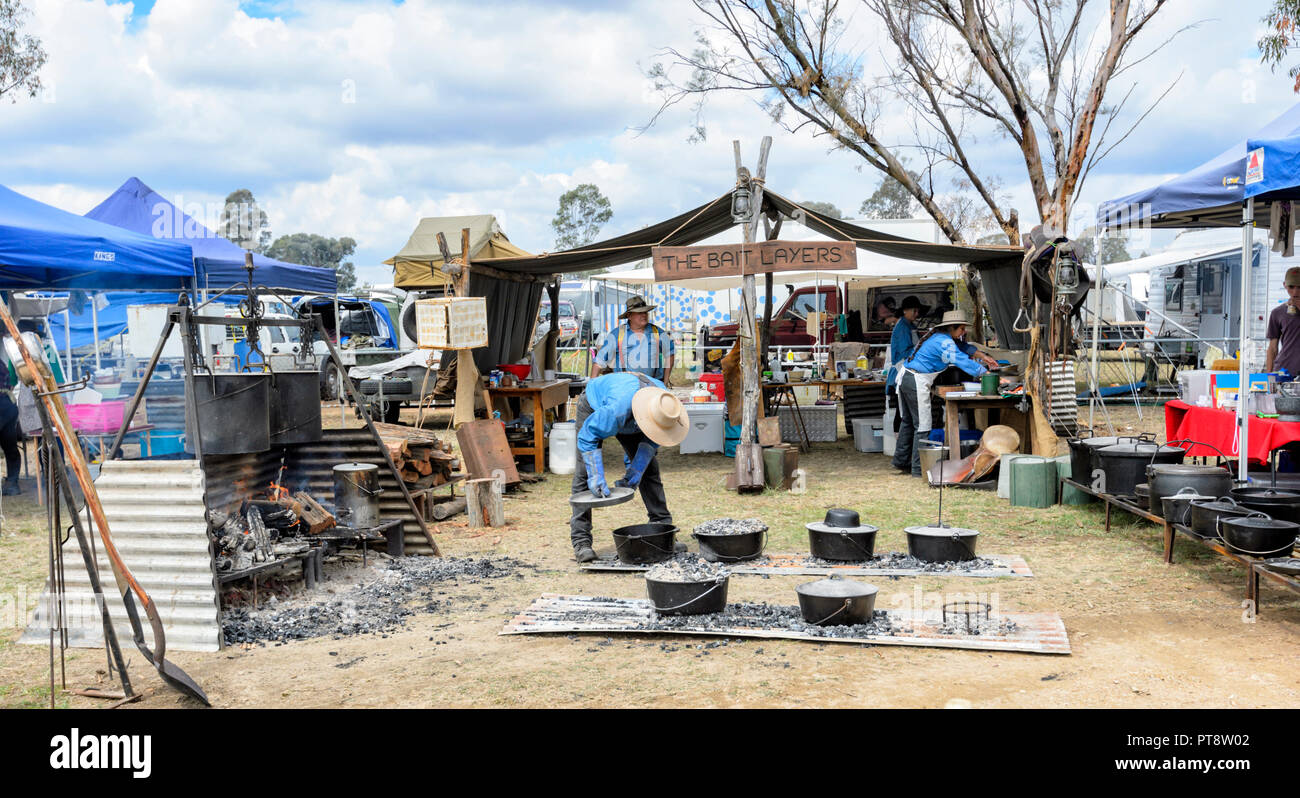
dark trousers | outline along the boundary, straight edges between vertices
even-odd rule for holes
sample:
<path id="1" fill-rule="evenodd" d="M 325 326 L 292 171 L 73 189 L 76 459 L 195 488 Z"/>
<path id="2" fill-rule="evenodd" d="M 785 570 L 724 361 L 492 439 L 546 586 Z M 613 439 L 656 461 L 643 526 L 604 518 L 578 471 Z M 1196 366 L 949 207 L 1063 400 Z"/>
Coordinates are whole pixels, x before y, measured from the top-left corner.
<path id="1" fill-rule="evenodd" d="M 17 481 L 21 472 L 21 455 L 19 445 L 21 438 L 21 432 L 18 421 L 18 409 L 8 394 L 0 395 L 0 447 L 3 451 L 6 465 L 6 478 L 11 481 Z"/>
<path id="2" fill-rule="evenodd" d="M 901 469 L 909 464 L 913 476 L 921 476 L 919 453 L 922 442 L 928 434 L 916 431 L 920 423 L 916 383 L 913 374 L 909 372 L 902 375 L 898 380 L 899 412 L 900 425 L 892 464 Z"/>
<path id="3" fill-rule="evenodd" d="M 653 523 L 672 523 L 672 517 L 667 506 L 665 493 L 656 456 L 649 463 L 639 484 L 639 491 L 648 514 L 648 520 Z M 574 507 L 570 523 L 572 544 L 575 548 L 581 545 L 593 545 L 591 510 Z M 632 458 L 642 442 L 649 442 L 648 438 L 639 431 L 633 434 L 619 434 L 616 438 L 624 450 L 628 459 Z M 571 495 L 587 490 L 587 475 L 585 463 L 579 454 L 571 486 Z M 591 410 L 584 397 L 578 405 L 575 427 L 579 430 Z"/>

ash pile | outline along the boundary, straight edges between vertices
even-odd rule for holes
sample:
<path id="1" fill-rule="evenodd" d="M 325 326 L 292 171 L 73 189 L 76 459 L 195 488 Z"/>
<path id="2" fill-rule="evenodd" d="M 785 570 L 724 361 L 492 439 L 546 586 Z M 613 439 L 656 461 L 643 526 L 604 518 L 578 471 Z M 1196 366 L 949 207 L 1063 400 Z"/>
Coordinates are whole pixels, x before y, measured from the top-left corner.
<path id="1" fill-rule="evenodd" d="M 271 561 L 303 553 L 311 546 L 308 536 L 336 526 L 335 515 L 303 491 L 292 496 L 276 483 L 272 483 L 265 498 L 245 499 L 235 513 L 212 510 L 208 512 L 208 533 L 214 545 L 216 571 L 222 574 L 236 573 Z"/>
<path id="2" fill-rule="evenodd" d="M 325 597 L 305 595 L 290 601 L 275 602 L 264 609 L 232 608 L 222 612 L 222 627 L 226 645 L 275 642 L 325 637 L 339 638 L 363 634 L 389 633 L 402 627 L 408 618 L 418 613 L 433 613 L 448 603 L 445 588 L 506 578 L 524 579 L 522 569 L 533 567 L 512 558 L 419 558 L 393 559 L 371 577 Z"/>

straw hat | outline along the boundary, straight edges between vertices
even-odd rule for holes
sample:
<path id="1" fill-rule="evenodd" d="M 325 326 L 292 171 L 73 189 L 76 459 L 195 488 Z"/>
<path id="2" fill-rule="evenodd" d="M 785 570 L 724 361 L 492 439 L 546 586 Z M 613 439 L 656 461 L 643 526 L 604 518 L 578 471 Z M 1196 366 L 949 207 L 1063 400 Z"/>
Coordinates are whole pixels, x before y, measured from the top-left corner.
<path id="1" fill-rule="evenodd" d="M 644 299 L 638 296 L 634 296 L 627 301 L 625 311 L 617 317 L 621 319 L 627 318 L 630 313 L 648 313 L 656 309 L 657 306 L 647 304 Z"/>
<path id="2" fill-rule="evenodd" d="M 632 403 L 633 416 L 640 430 L 653 442 L 660 445 L 677 445 L 685 438 L 689 430 L 689 418 L 681 400 L 668 390 L 651 386 L 639 388 L 634 395 Z"/>
<path id="3" fill-rule="evenodd" d="M 969 326 L 969 321 L 964 312 L 960 310 L 954 310 L 945 312 L 940 323 L 933 325 L 936 329 L 941 327 L 950 326 Z"/>
<path id="4" fill-rule="evenodd" d="M 1291 287 L 1300 286 L 1300 267 L 1291 267 L 1286 272 L 1284 278 L 1284 287 Z"/>

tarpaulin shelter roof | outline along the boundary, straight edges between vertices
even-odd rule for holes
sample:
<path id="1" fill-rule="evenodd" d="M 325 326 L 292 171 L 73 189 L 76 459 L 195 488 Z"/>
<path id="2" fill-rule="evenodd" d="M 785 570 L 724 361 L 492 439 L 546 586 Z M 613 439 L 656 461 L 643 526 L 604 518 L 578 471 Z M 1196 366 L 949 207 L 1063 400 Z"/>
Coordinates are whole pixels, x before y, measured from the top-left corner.
<path id="1" fill-rule="evenodd" d="M 191 247 L 183 243 L 156 239 L 58 209 L 0 186 L 0 289 L 110 289 L 165 290 L 189 287 L 196 280 Z"/>
<path id="2" fill-rule="evenodd" d="M 1242 204 L 1246 198 L 1256 197 L 1255 218 L 1265 218 L 1268 202 L 1275 199 L 1300 199 L 1300 104 L 1296 104 L 1252 135 L 1238 142 L 1206 163 L 1153 187 L 1101 203 L 1096 214 L 1099 226 L 1112 228 L 1142 223 L 1165 228 L 1239 226 L 1242 221 Z"/>
<path id="3" fill-rule="evenodd" d="M 533 256 L 510 242 L 494 216 L 482 215 L 422 218 L 401 251 L 383 262 L 394 267 L 394 286 L 408 290 L 447 286 L 451 281 L 441 270 L 443 259 L 437 241 L 437 233 L 443 233 L 453 258 L 461 253 L 461 231 L 470 228 L 470 243 L 469 250 L 471 261 Z"/>
<path id="4" fill-rule="evenodd" d="M 477 262 L 505 272 L 545 275 L 596 270 L 651 257 L 651 247 L 690 245 L 722 232 L 736 224 L 731 214 L 731 191 L 710 202 L 669 219 L 626 234 L 567 251 L 519 257 L 477 258 Z M 801 224 L 834 240 L 853 241 L 859 249 L 906 260 L 939 263 L 993 264 L 1013 262 L 1018 266 L 1024 254 L 1020 248 L 1003 246 L 968 246 L 918 241 L 823 215 L 765 189 L 763 200 L 765 212 L 798 218 Z"/>
<path id="5" fill-rule="evenodd" d="M 174 239 L 190 245 L 201 289 L 218 290 L 246 282 L 245 250 L 201 224 L 135 177 L 131 177 L 117 190 L 89 212 L 85 217 L 158 239 Z M 332 269 L 287 263 L 254 253 L 254 284 L 297 292 L 329 294 L 337 290 L 337 275 Z"/>

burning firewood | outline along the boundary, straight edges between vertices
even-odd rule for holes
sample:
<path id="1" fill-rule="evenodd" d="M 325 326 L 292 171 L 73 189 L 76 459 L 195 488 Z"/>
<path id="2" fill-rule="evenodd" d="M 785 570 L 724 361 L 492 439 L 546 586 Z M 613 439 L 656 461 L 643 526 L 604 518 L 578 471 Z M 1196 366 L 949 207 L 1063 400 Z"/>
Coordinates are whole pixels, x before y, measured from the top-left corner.
<path id="1" fill-rule="evenodd" d="M 300 491 L 291 498 L 287 497 L 280 499 L 280 504 L 296 513 L 305 526 L 307 534 L 317 534 L 338 524 L 335 517 L 304 491 Z"/>

